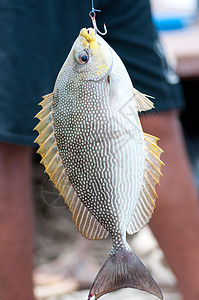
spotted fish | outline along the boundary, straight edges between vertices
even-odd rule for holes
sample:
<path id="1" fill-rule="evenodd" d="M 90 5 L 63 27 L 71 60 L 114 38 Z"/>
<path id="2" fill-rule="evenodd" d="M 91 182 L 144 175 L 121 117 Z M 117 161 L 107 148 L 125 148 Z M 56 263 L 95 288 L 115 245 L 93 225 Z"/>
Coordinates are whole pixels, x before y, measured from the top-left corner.
<path id="1" fill-rule="evenodd" d="M 162 175 L 160 170 L 162 163 L 160 156 L 162 151 L 157 144 L 157 138 L 143 132 L 137 112 L 153 109 L 153 103 L 143 94 L 139 92 L 134 88 L 124 65 L 116 53 L 94 29 L 83 27 L 59 73 L 54 88 L 53 93 L 46 95 L 41 103 L 42 109 L 36 116 L 40 121 L 35 128 L 39 134 L 36 141 L 40 146 L 38 152 L 42 157 L 41 162 L 45 167 L 47 173 L 72 212 L 72 217 L 79 232 L 86 238 L 92 240 L 105 239 L 109 234 L 112 239 L 112 247 L 92 285 L 88 299 L 95 295 L 95 299 L 107 293 L 120 288 L 131 287 L 150 292 L 163 300 L 161 291 L 149 272 L 132 250 L 126 240 L 126 232 L 133 235 L 148 223 L 154 210 L 157 196 L 155 189 Z"/>

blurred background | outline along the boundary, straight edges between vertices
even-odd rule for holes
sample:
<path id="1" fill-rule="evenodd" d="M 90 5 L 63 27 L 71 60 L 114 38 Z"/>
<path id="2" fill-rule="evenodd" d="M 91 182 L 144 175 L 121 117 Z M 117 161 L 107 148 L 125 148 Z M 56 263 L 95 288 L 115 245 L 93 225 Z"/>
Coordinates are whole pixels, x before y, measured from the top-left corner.
<path id="1" fill-rule="evenodd" d="M 88 291 L 99 268 L 108 253 L 111 246 L 110 240 L 85 243 L 76 229 L 72 221 L 71 214 L 65 206 L 62 199 L 44 172 L 44 168 L 40 163 L 40 157 L 34 150 L 32 165 L 32 191 L 34 210 L 34 228 L 35 232 L 34 247 L 34 269 L 33 273 L 34 293 L 37 300 L 59 300 L 86 299 Z M 172 67 L 181 79 L 186 103 L 186 110 L 182 112 L 180 119 L 182 123 L 187 147 L 195 182 L 199 191 L 199 126 L 198 119 L 199 101 L 198 97 L 199 87 L 199 21 L 198 17 L 199 7 L 199 1 L 195 0 L 151 0 L 153 22 L 158 31 L 167 59 Z M 177 286 L 177 280 L 170 268 L 163 252 L 148 225 L 147 226 L 133 237 L 128 237 L 129 242 L 133 249 L 150 271 L 159 284 L 167 300 L 183 300 Z M 126 289 L 104 296 L 104 299 L 124 299 L 151 300 L 155 297 L 139 291 Z M 166 76 L 175 81 L 175 77 L 172 72 Z"/>

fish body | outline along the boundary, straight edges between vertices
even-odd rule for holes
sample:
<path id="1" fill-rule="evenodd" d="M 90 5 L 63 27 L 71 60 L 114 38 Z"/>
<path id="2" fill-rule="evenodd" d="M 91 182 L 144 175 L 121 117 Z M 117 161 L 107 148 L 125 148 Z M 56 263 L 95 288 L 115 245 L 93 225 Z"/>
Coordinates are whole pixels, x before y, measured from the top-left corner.
<path id="1" fill-rule="evenodd" d="M 54 89 L 52 94 L 46 95 L 41 103 L 42 109 L 37 116 L 41 121 L 35 128 L 40 133 L 36 141 L 40 146 L 38 152 L 42 155 L 42 160 L 47 172 L 72 212 L 75 223 L 79 231 L 84 237 L 95 240 L 105 238 L 110 234 L 113 244 L 112 249 L 100 270 L 90 290 L 89 298 L 95 295 L 95 299 L 110 291 L 123 287 L 133 287 L 153 293 L 162 299 L 162 293 L 148 271 L 130 248 L 126 240 L 126 232 L 133 234 L 142 228 L 150 219 L 154 209 L 156 197 L 155 186 L 159 181 L 161 176 L 160 170 L 162 163 L 160 159 L 161 150 L 157 145 L 157 138 L 143 133 L 138 116 L 138 111 L 150 109 L 154 106 L 151 101 L 142 94 L 135 90 L 124 65 L 119 57 L 115 52 L 92 28 L 87 29 L 83 28 L 76 40 L 57 78 Z"/>

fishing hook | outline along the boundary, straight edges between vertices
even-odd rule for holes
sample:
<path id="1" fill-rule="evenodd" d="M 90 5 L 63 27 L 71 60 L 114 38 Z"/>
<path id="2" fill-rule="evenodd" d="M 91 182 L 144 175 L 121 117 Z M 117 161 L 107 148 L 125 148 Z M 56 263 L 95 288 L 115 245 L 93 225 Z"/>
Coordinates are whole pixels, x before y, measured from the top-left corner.
<path id="1" fill-rule="evenodd" d="M 98 28 L 96 22 L 96 12 L 101 12 L 101 11 L 94 8 L 93 0 L 92 1 L 92 9 L 89 14 L 90 17 L 92 21 L 93 27 L 95 31 L 96 32 L 102 35 L 106 35 L 107 31 L 106 25 L 104 23 L 104 32 L 101 32 Z"/>

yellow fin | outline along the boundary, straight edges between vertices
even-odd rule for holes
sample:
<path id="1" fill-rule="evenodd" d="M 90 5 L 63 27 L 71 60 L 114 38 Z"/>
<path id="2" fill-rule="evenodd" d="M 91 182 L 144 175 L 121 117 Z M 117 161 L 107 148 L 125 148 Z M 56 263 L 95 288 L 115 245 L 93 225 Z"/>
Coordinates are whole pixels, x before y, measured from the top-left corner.
<path id="1" fill-rule="evenodd" d="M 53 98 L 54 94 L 52 93 L 43 97 L 44 99 L 40 104 L 42 107 L 41 111 L 34 117 L 39 118 L 40 121 L 34 129 L 38 131 L 39 134 L 35 141 L 40 146 L 37 152 L 42 156 L 41 162 L 44 166 L 48 175 L 55 186 L 59 191 L 64 200 L 68 205 L 72 213 L 74 221 L 79 232 L 85 237 L 93 240 L 106 238 L 108 236 L 108 232 L 106 230 L 97 220 L 81 201 L 73 187 L 70 181 L 63 163 L 58 147 L 55 136 L 55 132 L 53 120 Z"/>
<path id="2" fill-rule="evenodd" d="M 152 110 L 150 109 L 154 108 L 153 102 L 148 99 L 147 97 L 151 97 L 149 96 L 148 96 L 140 92 L 134 88 L 133 89 L 133 95 L 136 101 L 137 110 L 140 112 L 143 111 Z M 152 96 L 151 98 L 153 98 Z"/>
<path id="3" fill-rule="evenodd" d="M 145 149 L 146 156 L 145 161 L 145 165 L 146 165 L 145 169 L 143 182 L 142 187 L 137 204 L 136 204 L 132 218 L 132 219 L 127 229 L 128 234 L 133 234 L 138 231 L 146 225 L 149 221 L 154 211 L 157 195 L 155 189 L 156 184 L 159 184 L 160 179 L 162 176 L 161 170 L 161 166 L 165 164 L 160 160 L 160 156 L 163 151 L 157 144 L 158 138 L 148 134 L 144 133 Z"/>

